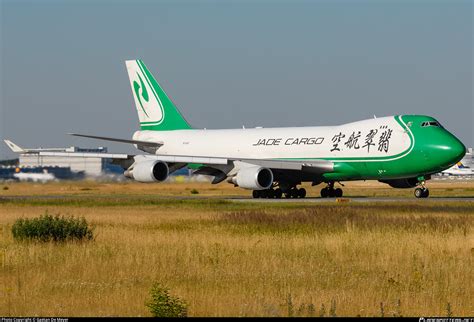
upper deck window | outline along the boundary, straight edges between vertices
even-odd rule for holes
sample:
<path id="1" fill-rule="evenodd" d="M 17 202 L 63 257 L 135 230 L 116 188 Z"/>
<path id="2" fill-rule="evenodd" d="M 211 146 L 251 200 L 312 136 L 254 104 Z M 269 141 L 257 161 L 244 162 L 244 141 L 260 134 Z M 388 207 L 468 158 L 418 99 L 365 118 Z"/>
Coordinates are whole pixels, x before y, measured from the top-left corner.
<path id="1" fill-rule="evenodd" d="M 422 122 L 421 126 L 424 127 L 434 126 L 437 127 L 441 127 L 441 126 L 438 122 L 434 121 L 425 121 L 427 122 Z"/>

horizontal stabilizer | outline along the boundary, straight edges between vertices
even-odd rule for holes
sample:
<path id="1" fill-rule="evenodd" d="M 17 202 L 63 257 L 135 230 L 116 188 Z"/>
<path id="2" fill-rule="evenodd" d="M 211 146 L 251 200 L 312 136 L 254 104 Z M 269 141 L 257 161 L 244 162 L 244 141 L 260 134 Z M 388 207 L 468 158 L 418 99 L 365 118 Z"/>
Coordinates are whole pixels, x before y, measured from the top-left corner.
<path id="1" fill-rule="evenodd" d="M 159 147 L 163 145 L 163 142 L 153 142 L 147 141 L 133 140 L 105 137 L 88 135 L 72 133 L 67 133 L 70 135 L 80 137 L 90 138 L 108 141 L 118 142 L 125 143 L 134 144 L 142 146 L 153 147 Z"/>

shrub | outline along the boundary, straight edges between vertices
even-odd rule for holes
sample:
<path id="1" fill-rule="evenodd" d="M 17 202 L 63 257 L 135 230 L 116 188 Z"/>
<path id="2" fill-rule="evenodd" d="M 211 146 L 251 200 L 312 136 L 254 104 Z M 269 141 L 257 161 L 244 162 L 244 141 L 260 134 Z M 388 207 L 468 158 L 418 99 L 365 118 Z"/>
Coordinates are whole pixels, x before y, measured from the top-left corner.
<path id="1" fill-rule="evenodd" d="M 9 190 L 9 187 L 8 186 L 4 186 L 3 189 L 4 190 Z"/>
<path id="2" fill-rule="evenodd" d="M 193 189 L 189 192 L 192 194 L 199 194 L 199 191 L 197 189 Z"/>
<path id="3" fill-rule="evenodd" d="M 88 226 L 88 224 L 84 218 L 75 218 L 73 217 L 67 218 L 57 215 L 53 216 L 46 213 L 38 218 L 26 219 L 19 218 L 13 225 L 12 229 L 13 237 L 17 240 L 31 240 L 43 242 L 48 242 L 50 241 L 57 242 L 91 240 L 93 239 L 93 229 Z"/>
<path id="4" fill-rule="evenodd" d="M 151 300 L 145 304 L 150 310 L 151 314 L 155 317 L 187 317 L 187 306 L 185 302 L 179 298 L 171 296 L 168 289 L 158 283 L 154 283 L 150 292 Z"/>

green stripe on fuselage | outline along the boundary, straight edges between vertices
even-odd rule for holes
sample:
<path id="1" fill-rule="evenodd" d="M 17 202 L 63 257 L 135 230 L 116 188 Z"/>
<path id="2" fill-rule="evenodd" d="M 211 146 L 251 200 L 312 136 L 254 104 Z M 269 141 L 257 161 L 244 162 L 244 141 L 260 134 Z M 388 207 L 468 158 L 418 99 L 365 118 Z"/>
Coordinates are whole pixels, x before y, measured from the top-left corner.
<path id="1" fill-rule="evenodd" d="M 395 119 L 409 135 L 410 141 L 410 147 L 397 155 L 382 157 L 328 158 L 308 158 L 300 159 L 293 158 L 290 160 L 297 160 L 304 161 L 325 159 L 334 163 L 334 171 L 322 175 L 323 180 L 328 181 L 370 180 L 389 179 L 416 177 L 439 172 L 449 167 L 449 163 L 443 164 L 443 160 L 436 149 L 430 146 L 430 142 L 446 142 L 449 146 L 449 140 L 456 140 L 453 135 L 441 127 L 421 127 L 421 124 L 426 121 L 436 121 L 432 118 L 427 116 L 413 115 L 404 115 L 402 116 L 396 116 Z M 409 122 L 412 126 L 406 126 Z"/>

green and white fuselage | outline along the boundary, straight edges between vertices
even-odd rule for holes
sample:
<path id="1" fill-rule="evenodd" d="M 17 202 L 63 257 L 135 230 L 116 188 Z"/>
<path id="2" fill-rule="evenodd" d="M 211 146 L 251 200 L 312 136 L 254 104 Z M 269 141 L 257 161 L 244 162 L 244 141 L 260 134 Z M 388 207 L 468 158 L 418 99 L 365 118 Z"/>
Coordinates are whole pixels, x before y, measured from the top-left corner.
<path id="1" fill-rule="evenodd" d="M 465 154 L 465 149 L 458 139 L 439 125 L 421 126 L 427 122 L 437 123 L 435 119 L 427 116 L 403 115 L 371 119 L 335 126 L 239 129 L 209 130 L 193 130 L 153 131 L 145 130 L 135 132 L 133 139 L 138 140 L 164 142 L 163 146 L 156 150 L 156 154 L 161 155 L 212 157 L 232 159 L 254 159 L 310 162 L 317 160 L 331 161 L 334 165 L 332 172 L 322 174 L 323 181 L 338 181 L 375 179 L 380 180 L 422 176 L 439 172 L 455 164 Z"/>
<path id="2" fill-rule="evenodd" d="M 389 184 L 394 187 L 413 187 L 424 182 L 432 174 L 443 171 L 458 162 L 465 154 L 465 146 L 432 117 L 419 115 L 399 115 L 369 119 L 335 126 L 225 129 L 217 130 L 193 129 L 166 94 L 141 60 L 126 61 L 131 87 L 140 124 L 140 130 L 135 132 L 131 140 L 83 135 L 82 136 L 134 144 L 139 149 L 147 153 L 140 155 L 111 156 L 124 166 L 126 176 L 142 182 L 164 181 L 171 172 L 184 166 L 194 168 L 197 173 L 214 177 L 213 184 L 226 180 L 243 188 L 254 190 L 254 194 L 261 190 L 273 192 L 273 188 L 278 187 L 280 197 L 283 192 L 297 196 L 295 185 L 308 181 L 317 184 L 323 182 L 328 183 L 328 189 L 333 189 L 334 182 L 354 180 L 378 180 Z"/>

